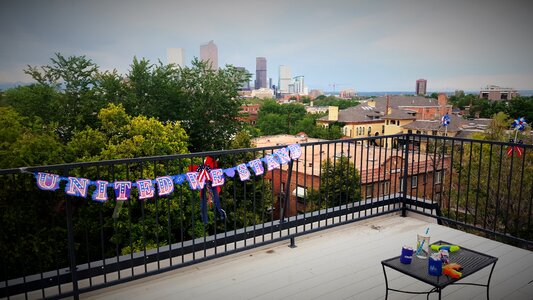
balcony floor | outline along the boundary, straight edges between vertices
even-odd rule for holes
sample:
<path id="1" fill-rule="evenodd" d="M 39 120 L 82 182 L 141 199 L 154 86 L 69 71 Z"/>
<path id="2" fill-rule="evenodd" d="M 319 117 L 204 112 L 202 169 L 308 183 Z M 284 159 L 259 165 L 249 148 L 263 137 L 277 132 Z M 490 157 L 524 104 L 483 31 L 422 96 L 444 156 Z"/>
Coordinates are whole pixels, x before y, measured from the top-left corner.
<path id="1" fill-rule="evenodd" d="M 176 270 L 81 295 L 81 299 L 234 299 L 383 299 L 385 295 L 385 283 L 380 261 L 398 255 L 403 244 L 415 244 L 416 233 L 424 231 L 429 225 L 432 240 L 446 240 L 499 258 L 492 277 L 490 293 L 491 299 L 533 299 L 533 252 L 511 246 L 426 221 L 414 216 L 403 218 L 395 213 L 307 235 L 296 239 L 297 248 L 288 248 L 288 242 L 273 244 L 186 267 Z M 452 285 L 443 290 L 443 299 L 486 299 L 486 291 L 483 287 Z M 390 287 L 400 289 L 427 291 L 430 286 L 387 268 Z M 488 267 L 466 278 L 465 282 L 486 283 L 490 272 Z M 390 292 L 389 299 L 425 299 L 426 295 L 413 295 Z"/>

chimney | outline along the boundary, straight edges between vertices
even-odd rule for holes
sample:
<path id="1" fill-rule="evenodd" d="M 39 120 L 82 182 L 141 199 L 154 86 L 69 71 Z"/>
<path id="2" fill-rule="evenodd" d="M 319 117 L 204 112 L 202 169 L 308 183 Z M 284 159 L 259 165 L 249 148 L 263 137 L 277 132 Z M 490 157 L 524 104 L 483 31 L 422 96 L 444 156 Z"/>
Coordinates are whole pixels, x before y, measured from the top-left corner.
<path id="1" fill-rule="evenodd" d="M 390 110 L 390 97 L 388 94 L 386 97 L 386 106 L 385 115 L 389 115 L 391 113 Z"/>
<path id="2" fill-rule="evenodd" d="M 374 107 L 374 108 L 376 107 L 376 103 L 375 103 L 374 99 L 372 99 L 368 101 L 367 104 L 369 107 Z"/>
<path id="3" fill-rule="evenodd" d="M 334 121 L 334 122 L 338 121 L 339 110 L 338 106 L 329 106 L 328 109 L 328 120 L 330 121 Z"/>
<path id="4" fill-rule="evenodd" d="M 446 109 L 447 101 L 447 97 L 445 93 L 440 93 L 438 96 L 438 103 L 440 108 L 440 112 L 441 116 L 445 115 L 447 113 Z"/>

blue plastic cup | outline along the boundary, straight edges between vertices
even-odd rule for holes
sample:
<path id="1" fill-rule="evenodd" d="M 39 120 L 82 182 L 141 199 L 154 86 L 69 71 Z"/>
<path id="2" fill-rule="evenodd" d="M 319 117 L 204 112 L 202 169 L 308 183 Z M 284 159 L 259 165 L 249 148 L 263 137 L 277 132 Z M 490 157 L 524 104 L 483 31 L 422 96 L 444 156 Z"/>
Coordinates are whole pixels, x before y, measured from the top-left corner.
<path id="1" fill-rule="evenodd" d="M 412 247 L 407 246 L 403 246 L 400 258 L 400 262 L 404 264 L 410 264 L 412 260 L 412 258 L 414 251 Z"/>
<path id="2" fill-rule="evenodd" d="M 438 253 L 435 253 L 430 256 L 428 260 L 428 271 L 429 275 L 438 276 L 442 275 L 442 267 L 443 263 Z"/>

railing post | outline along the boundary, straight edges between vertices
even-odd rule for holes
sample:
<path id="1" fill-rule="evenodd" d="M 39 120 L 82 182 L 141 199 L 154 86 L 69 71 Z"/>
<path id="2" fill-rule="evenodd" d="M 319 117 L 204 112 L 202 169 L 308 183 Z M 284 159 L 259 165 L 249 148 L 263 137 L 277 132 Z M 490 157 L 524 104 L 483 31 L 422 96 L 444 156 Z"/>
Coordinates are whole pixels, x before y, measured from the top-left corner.
<path id="1" fill-rule="evenodd" d="M 67 221 L 68 248 L 70 264 L 71 279 L 72 281 L 73 295 L 74 299 L 79 300 L 79 294 L 77 278 L 77 273 L 75 253 L 74 240 L 73 226 L 72 215 L 72 208 L 71 197 L 67 197 L 66 201 Z"/>
<path id="2" fill-rule="evenodd" d="M 403 178 L 402 185 L 402 209 L 401 216 L 404 217 L 406 216 L 406 212 L 407 190 L 407 185 L 408 164 L 409 145 L 411 137 L 412 134 L 409 133 L 405 135 L 406 143 L 404 146 L 405 147 L 404 156 L 404 162 L 402 178 Z"/>
<path id="3" fill-rule="evenodd" d="M 287 180 L 285 188 L 285 198 L 283 199 L 283 203 L 281 209 L 280 221 L 284 223 L 285 212 L 287 205 L 291 205 L 289 204 L 290 194 L 290 185 L 292 174 L 293 162 L 292 158 L 288 163 L 288 169 Z M 282 180 L 282 178 L 280 178 L 280 183 Z"/>

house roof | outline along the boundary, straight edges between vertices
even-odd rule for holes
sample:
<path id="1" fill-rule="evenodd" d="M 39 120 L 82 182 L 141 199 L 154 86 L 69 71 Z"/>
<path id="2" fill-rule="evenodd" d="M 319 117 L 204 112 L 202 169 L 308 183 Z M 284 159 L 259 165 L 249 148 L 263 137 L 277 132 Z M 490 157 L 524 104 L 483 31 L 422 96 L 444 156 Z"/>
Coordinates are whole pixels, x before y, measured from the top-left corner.
<path id="1" fill-rule="evenodd" d="M 381 117 L 381 113 L 374 108 L 364 104 L 360 104 L 360 105 L 342 110 L 339 111 L 338 118 L 338 122 L 351 123 L 360 123 L 376 121 L 376 119 Z M 324 121 L 330 121 L 328 116 L 326 116 L 319 119 L 319 120 Z"/>
<path id="2" fill-rule="evenodd" d="M 436 130 L 445 130 L 441 126 L 441 122 L 436 120 L 417 120 L 413 122 L 402 126 L 403 128 L 413 130 L 431 131 Z M 462 127 L 466 121 L 458 116 L 454 115 L 450 115 L 450 123 L 448 126 L 448 131 L 456 132 L 461 131 Z"/>
<path id="3" fill-rule="evenodd" d="M 428 98 L 420 96 L 413 96 L 393 95 L 389 95 L 389 106 L 393 108 L 411 107 L 415 107 L 424 106 L 422 107 L 431 106 L 439 106 L 438 100 L 434 98 Z M 376 107 L 382 110 L 384 110 L 387 104 L 387 96 L 378 97 L 373 99 L 376 104 Z M 446 106 L 451 106 L 450 104 Z"/>
<path id="4" fill-rule="evenodd" d="M 386 164 L 390 159 L 387 159 L 387 161 L 376 167 L 372 169 L 365 169 L 361 170 L 361 180 L 362 184 L 366 184 L 386 181 L 391 180 L 391 170 L 395 175 L 396 171 Z M 420 161 L 416 161 L 412 163 L 412 167 L 408 168 L 408 176 L 431 173 L 437 170 L 447 169 L 449 165 L 449 159 L 447 156 L 443 162 L 439 160 L 435 163 L 433 159 L 430 157 L 426 160 Z M 397 158 L 402 159 L 399 155 Z M 396 184 L 400 184 L 398 181 Z M 395 180 L 393 176 L 393 181 Z"/>
<path id="5" fill-rule="evenodd" d="M 406 120 L 416 120 L 416 118 L 414 114 L 410 113 L 411 111 L 396 109 L 392 108 L 391 111 L 391 113 L 383 116 L 383 119 L 387 119 Z"/>
<path id="6" fill-rule="evenodd" d="M 358 106 L 352 107 L 339 111 L 338 120 L 339 122 L 350 123 L 362 123 L 375 121 L 377 119 L 390 119 L 413 120 L 417 119 L 414 115 L 409 113 L 414 111 L 408 109 L 412 107 L 426 107 L 430 106 L 437 107 L 439 106 L 438 100 L 434 98 L 427 98 L 419 96 L 389 96 L 389 106 L 391 109 L 391 114 L 384 116 L 387 109 L 387 97 L 380 97 L 372 99 L 364 103 L 359 104 Z M 330 121 L 328 115 L 318 120 L 327 122 Z M 374 105 L 369 105 L 373 101 Z M 451 107 L 451 105 L 447 105 L 447 107 Z"/>

